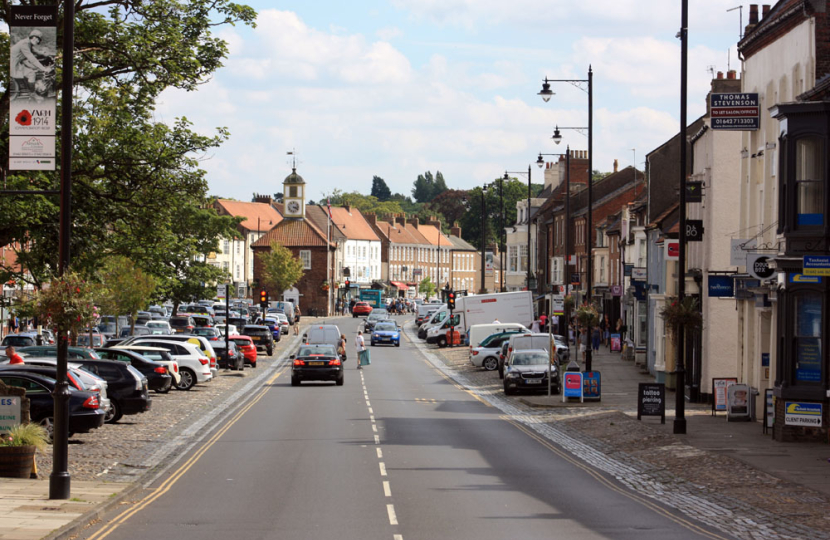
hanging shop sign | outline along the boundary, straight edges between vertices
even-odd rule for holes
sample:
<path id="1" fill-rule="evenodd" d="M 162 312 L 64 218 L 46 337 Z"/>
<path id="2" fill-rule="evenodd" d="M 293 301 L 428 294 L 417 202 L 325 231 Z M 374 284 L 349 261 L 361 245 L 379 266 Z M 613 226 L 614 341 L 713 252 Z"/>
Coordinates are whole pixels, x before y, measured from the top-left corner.
<path id="1" fill-rule="evenodd" d="M 730 275 L 708 275 L 708 296 L 720 298 L 722 297 L 729 298 L 734 296 L 734 278 Z"/>
<path id="2" fill-rule="evenodd" d="M 747 256 L 747 262 L 746 267 L 747 271 L 752 277 L 763 280 L 771 278 L 775 273 L 769 264 L 772 258 L 768 255 L 757 253 L 749 253 Z"/>
<path id="3" fill-rule="evenodd" d="M 690 242 L 702 242 L 704 233 L 703 220 L 688 220 L 687 218 L 685 232 L 686 236 L 686 240 Z"/>
<path id="4" fill-rule="evenodd" d="M 758 130 L 760 125 L 760 109 L 758 93 L 712 93 L 710 97 L 710 107 L 711 129 L 716 130 L 751 131 Z"/>
<path id="5" fill-rule="evenodd" d="M 643 281 L 647 279 L 647 268 L 643 267 L 633 267 L 631 271 L 631 279 L 634 280 L 643 280 Z"/>
<path id="6" fill-rule="evenodd" d="M 746 266 L 747 254 L 748 252 L 757 248 L 757 239 L 731 239 L 731 243 L 730 266 Z"/>
<path id="7" fill-rule="evenodd" d="M 699 181 L 685 181 L 685 190 L 686 194 L 685 201 L 687 203 L 697 203 L 702 202 L 702 196 L 703 182 Z"/>
<path id="8" fill-rule="evenodd" d="M 666 240 L 664 245 L 665 253 L 665 260 L 670 260 L 674 261 L 679 260 L 679 255 L 680 251 L 679 240 Z"/>
<path id="9" fill-rule="evenodd" d="M 57 6 L 11 6 L 9 23 L 10 51 L 9 116 L 9 170 L 55 170 L 56 122 L 56 79 L 55 59 L 57 51 Z"/>

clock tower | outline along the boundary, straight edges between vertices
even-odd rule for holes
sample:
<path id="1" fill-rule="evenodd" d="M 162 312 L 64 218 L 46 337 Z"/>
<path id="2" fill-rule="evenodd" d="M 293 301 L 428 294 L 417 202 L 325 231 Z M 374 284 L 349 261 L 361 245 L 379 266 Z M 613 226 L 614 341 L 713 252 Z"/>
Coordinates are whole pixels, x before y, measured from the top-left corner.
<path id="1" fill-rule="evenodd" d="M 296 167 L 294 167 L 291 174 L 285 178 L 284 183 L 283 199 L 284 205 L 284 217 L 290 219 L 303 219 L 305 211 L 305 182 L 301 176 L 296 173 Z"/>

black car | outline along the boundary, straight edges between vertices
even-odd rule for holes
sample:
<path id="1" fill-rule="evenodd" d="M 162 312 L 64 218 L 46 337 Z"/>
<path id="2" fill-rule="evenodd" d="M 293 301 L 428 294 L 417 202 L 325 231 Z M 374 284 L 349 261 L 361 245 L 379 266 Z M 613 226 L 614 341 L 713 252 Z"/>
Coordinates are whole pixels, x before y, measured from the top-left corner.
<path id="1" fill-rule="evenodd" d="M 196 328 L 203 327 L 212 327 L 213 323 L 213 319 L 210 315 L 206 314 L 193 314 L 189 317 L 194 321 Z"/>
<path id="2" fill-rule="evenodd" d="M 527 349 L 514 352 L 505 368 L 504 379 L 504 392 L 508 395 L 521 391 L 547 391 L 548 385 L 548 373 L 551 373 L 551 383 L 552 392 L 557 394 L 561 391 L 559 373 L 556 365 L 551 363 L 549 352 L 542 349 Z"/>
<path id="3" fill-rule="evenodd" d="M 273 354 L 274 341 L 273 340 L 273 334 L 271 330 L 268 326 L 260 325 L 245 325 L 241 330 L 240 334 L 250 336 L 258 350 L 265 349 L 269 357 Z"/>
<path id="4" fill-rule="evenodd" d="M 81 368 L 102 378 L 108 383 L 107 396 L 113 404 L 107 419 L 107 423 L 115 423 L 124 415 L 131 415 L 145 412 L 151 408 L 152 400 L 148 391 L 148 380 L 142 373 L 135 368 L 122 362 L 109 360 L 74 359 L 73 363 L 81 364 Z"/>
<path id="5" fill-rule="evenodd" d="M 224 339 L 211 343 L 217 356 L 217 367 L 220 369 L 244 370 L 245 359 L 241 350 L 237 347 L 235 342 L 231 340 L 228 341 L 228 348 L 226 349 Z"/>
<path id="6" fill-rule="evenodd" d="M 293 361 L 292 365 L 291 380 L 292 386 L 299 386 L 302 381 L 334 381 L 338 387 L 344 385 L 344 371 L 342 362 L 336 351 L 334 346 L 327 344 L 304 344 L 299 347 L 297 354 L 289 356 Z"/>
<path id="7" fill-rule="evenodd" d="M 0 380 L 8 386 L 20 387 L 26 389 L 26 396 L 30 401 L 30 416 L 33 422 L 40 423 L 47 431 L 50 441 L 54 430 L 54 401 L 52 396 L 56 383 L 54 378 L 32 373 L 7 371 L 0 373 Z M 103 425 L 105 418 L 104 411 L 99 408 L 99 403 L 97 394 L 90 392 L 80 391 L 70 388 L 68 407 L 69 415 L 68 430 L 70 434 L 79 433 L 86 433 Z"/>
<path id="8" fill-rule="evenodd" d="M 164 365 L 147 358 L 136 352 L 122 349 L 106 347 L 95 350 L 101 358 L 105 360 L 113 360 L 127 363 L 136 369 L 147 379 L 148 389 L 161 393 L 166 393 L 170 391 L 173 383 L 173 378 Z"/>

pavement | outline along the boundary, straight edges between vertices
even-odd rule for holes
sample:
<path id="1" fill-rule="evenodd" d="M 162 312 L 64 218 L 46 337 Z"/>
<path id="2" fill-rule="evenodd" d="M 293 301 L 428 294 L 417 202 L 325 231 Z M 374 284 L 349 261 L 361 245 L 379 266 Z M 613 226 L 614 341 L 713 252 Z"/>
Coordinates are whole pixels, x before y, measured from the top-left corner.
<path id="1" fill-rule="evenodd" d="M 562 403 L 561 396 L 529 395 L 505 397 L 497 374 L 470 366 L 466 347 L 447 349 L 428 348 L 433 359 L 437 358 L 443 371 L 491 403 L 501 403 L 514 414 L 544 425 L 539 430 L 561 445 L 562 435 L 597 452 L 623 466 L 616 478 L 634 490 L 658 489 L 657 498 L 668 488 L 691 494 L 689 504 L 707 501 L 700 511 L 708 513 L 714 505 L 733 514 L 740 513 L 748 525 L 746 535 L 736 530 L 736 536 L 751 538 L 830 538 L 830 445 L 807 443 L 779 443 L 763 433 L 761 422 L 728 422 L 724 415 L 712 416 L 709 405 L 686 403 L 687 434 L 673 435 L 674 392 L 666 391 L 667 413 L 665 425 L 656 416 L 636 420 L 637 384 L 654 380 L 620 355 L 602 350 L 593 357 L 593 369 L 602 373 L 602 400 L 583 403 Z M 129 499 L 155 471 L 123 481 L 72 481 L 70 500 L 48 499 L 48 471 L 38 480 L 0 479 L 0 540 L 70 539 L 113 507 Z M 768 534 L 755 535 L 750 524 L 771 523 Z M 266 376 L 266 370 L 257 370 L 254 381 Z M 625 476 L 634 471 L 630 482 Z"/>

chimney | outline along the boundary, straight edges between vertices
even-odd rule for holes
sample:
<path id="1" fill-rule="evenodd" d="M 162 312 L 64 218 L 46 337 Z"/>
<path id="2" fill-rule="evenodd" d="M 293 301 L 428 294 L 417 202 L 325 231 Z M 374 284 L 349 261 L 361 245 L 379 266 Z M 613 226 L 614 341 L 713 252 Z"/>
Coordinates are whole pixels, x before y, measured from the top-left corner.
<path id="1" fill-rule="evenodd" d="M 406 225 L 406 215 L 404 214 L 397 214 L 394 219 L 394 223 L 404 226 Z"/>
<path id="2" fill-rule="evenodd" d="M 406 221 L 406 222 L 412 225 L 417 229 L 420 223 L 419 218 L 416 216 L 407 220 Z"/>
<path id="3" fill-rule="evenodd" d="M 271 205 L 273 201 L 272 197 L 268 195 L 256 194 L 254 196 L 254 202 L 258 203 L 262 203 L 266 204 Z"/>
<path id="4" fill-rule="evenodd" d="M 372 225 L 377 225 L 378 221 L 377 215 L 373 213 L 368 215 L 364 217 L 366 217 L 368 222 Z"/>
<path id="5" fill-rule="evenodd" d="M 435 226 L 440 232 L 441 228 L 441 224 L 440 221 L 436 219 L 436 216 L 431 216 L 429 220 L 425 223 L 428 225 Z"/>
<path id="6" fill-rule="evenodd" d="M 457 221 L 452 227 L 451 226 L 450 232 L 452 236 L 461 237 L 461 229 Z"/>
<path id="7" fill-rule="evenodd" d="M 757 25 L 759 21 L 758 12 L 758 4 L 750 4 L 749 9 L 749 25 Z"/>
<path id="8" fill-rule="evenodd" d="M 717 79 L 723 79 L 724 74 L 723 73 L 722 71 L 718 71 L 717 74 Z"/>
<path id="9" fill-rule="evenodd" d="M 618 161 L 616 158 L 613 163 L 613 171 L 614 173 L 618 172 Z"/>
<path id="10" fill-rule="evenodd" d="M 771 8 L 770 5 L 763 5 L 762 8 L 762 15 L 763 19 L 766 19 L 768 16 Z"/>
<path id="11" fill-rule="evenodd" d="M 736 70 L 731 70 L 727 72 L 727 79 L 732 80 L 736 80 L 737 78 L 736 74 Z"/>

